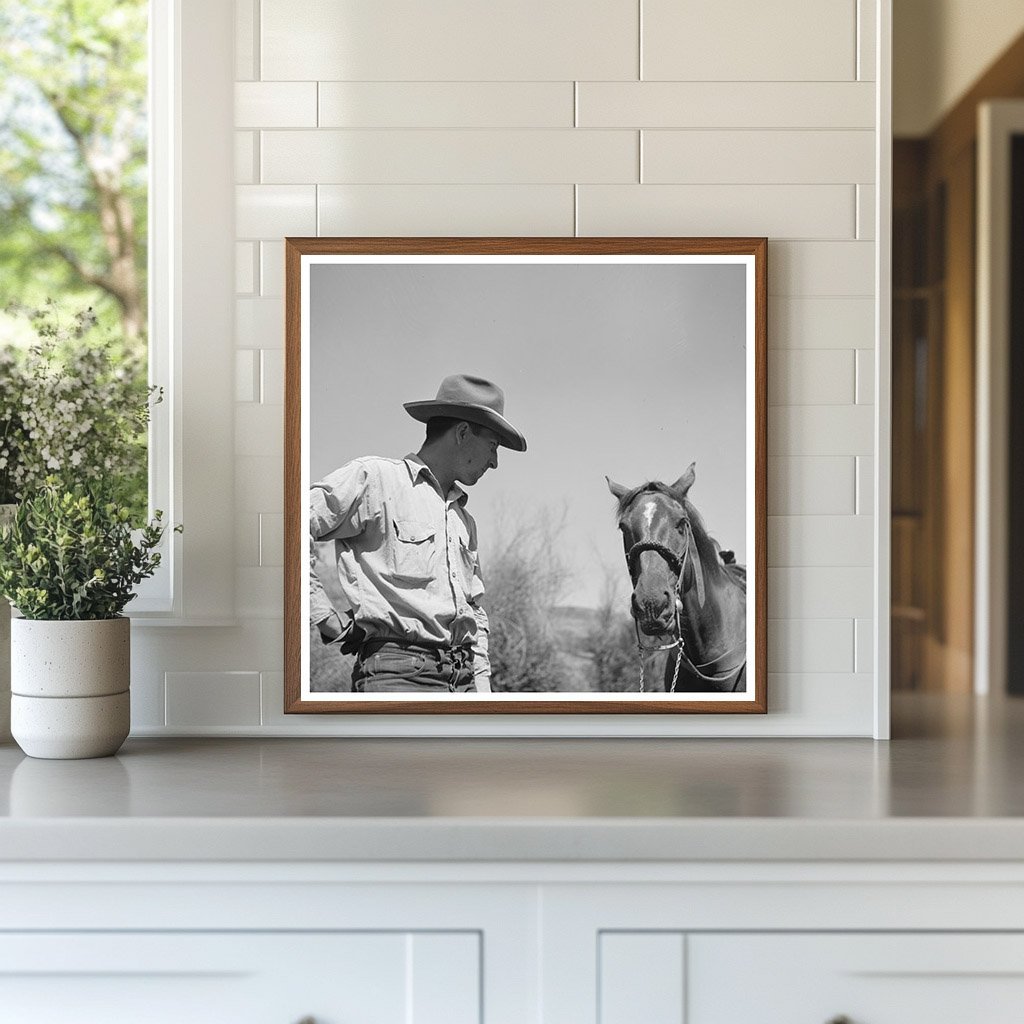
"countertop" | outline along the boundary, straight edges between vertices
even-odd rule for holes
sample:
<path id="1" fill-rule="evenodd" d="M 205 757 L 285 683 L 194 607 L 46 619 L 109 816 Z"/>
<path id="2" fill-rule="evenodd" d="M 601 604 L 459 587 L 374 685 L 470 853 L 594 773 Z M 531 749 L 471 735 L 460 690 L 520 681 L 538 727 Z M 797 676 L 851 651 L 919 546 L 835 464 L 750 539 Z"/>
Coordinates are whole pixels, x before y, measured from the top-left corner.
<path id="1" fill-rule="evenodd" d="M 850 860 L 1021 861 L 1024 852 L 1024 700 L 903 696 L 893 701 L 893 741 L 830 739 L 539 740 L 221 739 L 133 739 L 114 758 L 66 762 L 26 759 L 15 746 L 0 746 L 0 861 L 181 860 L 220 861 L 511 861 Z"/>

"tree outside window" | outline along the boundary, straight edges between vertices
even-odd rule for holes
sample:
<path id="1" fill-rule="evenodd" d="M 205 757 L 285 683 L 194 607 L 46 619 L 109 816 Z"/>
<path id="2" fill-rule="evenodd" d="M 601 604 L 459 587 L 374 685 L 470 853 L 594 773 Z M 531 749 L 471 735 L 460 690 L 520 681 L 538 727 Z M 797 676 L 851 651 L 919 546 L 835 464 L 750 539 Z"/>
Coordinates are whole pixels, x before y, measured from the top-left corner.
<path id="1" fill-rule="evenodd" d="M 49 299 L 68 320 L 88 309 L 97 326 L 80 344 L 102 345 L 114 364 L 114 372 L 132 388 L 145 390 L 147 369 L 147 170 L 148 0 L 14 0 L 0 5 L 0 307 L 43 308 Z M 0 347 L 9 353 L 35 341 L 27 318 L 0 314 Z M 144 437 L 138 444 L 138 501 L 145 508 L 146 452 Z M 64 358 L 81 358 L 80 351 Z"/>

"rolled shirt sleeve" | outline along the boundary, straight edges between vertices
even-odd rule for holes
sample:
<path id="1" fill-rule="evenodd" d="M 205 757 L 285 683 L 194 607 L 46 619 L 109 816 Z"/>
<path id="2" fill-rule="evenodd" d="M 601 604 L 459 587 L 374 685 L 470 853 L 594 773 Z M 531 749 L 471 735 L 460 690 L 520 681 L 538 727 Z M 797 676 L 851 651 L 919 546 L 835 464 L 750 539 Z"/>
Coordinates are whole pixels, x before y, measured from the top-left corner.
<path id="1" fill-rule="evenodd" d="M 350 611 L 349 607 L 337 607 L 344 597 L 340 582 L 334 578 L 339 572 L 336 558 L 322 559 L 319 548 L 324 542 L 342 540 L 358 536 L 365 526 L 367 507 L 366 497 L 368 478 L 367 467 L 359 460 L 345 466 L 312 485 L 310 493 L 309 591 L 310 601 L 310 622 L 315 625 L 329 618 L 332 613 L 343 615 Z M 321 575 L 328 575 L 329 595 Z"/>
<path id="2" fill-rule="evenodd" d="M 490 678 L 491 670 L 489 655 L 489 623 L 487 614 L 483 607 L 478 605 L 472 605 L 472 609 L 476 620 L 476 632 L 474 636 L 472 645 L 475 688 L 477 692 L 491 692 Z"/>

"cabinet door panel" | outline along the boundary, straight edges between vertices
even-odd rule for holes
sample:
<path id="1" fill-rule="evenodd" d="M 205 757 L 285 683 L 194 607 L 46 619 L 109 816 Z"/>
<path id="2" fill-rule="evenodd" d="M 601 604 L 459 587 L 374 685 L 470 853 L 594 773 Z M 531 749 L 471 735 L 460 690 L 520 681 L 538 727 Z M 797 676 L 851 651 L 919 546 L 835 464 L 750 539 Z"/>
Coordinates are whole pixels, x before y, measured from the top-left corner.
<path id="1" fill-rule="evenodd" d="M 599 936 L 599 1024 L 679 1024 L 683 1020 L 685 992 L 684 963 L 684 935 L 669 933 L 605 932 Z"/>
<path id="2" fill-rule="evenodd" d="M 843 1015 L 855 1024 L 1001 1024 L 1020 1019 L 1020 1009 L 1024 1004 L 1024 937 L 1016 935 L 836 934 L 781 934 L 775 935 L 697 934 L 687 937 L 688 1009 L 687 1024 L 719 1024 L 724 1020 L 749 1020 L 764 1024 L 823 1024 Z"/>
<path id="3" fill-rule="evenodd" d="M 35 1024 L 80 1024 L 84 1021 L 145 1021 L 149 1024 L 179 1024 L 183 1021 L 215 1021 L 219 1024 L 291 1024 L 309 1018 L 319 1024 L 480 1024 L 480 948 L 479 933 L 336 933 L 177 933 L 173 934 L 97 933 L 10 935 L 0 936 L 0 1001 L 5 1019 L 31 1021 Z"/>

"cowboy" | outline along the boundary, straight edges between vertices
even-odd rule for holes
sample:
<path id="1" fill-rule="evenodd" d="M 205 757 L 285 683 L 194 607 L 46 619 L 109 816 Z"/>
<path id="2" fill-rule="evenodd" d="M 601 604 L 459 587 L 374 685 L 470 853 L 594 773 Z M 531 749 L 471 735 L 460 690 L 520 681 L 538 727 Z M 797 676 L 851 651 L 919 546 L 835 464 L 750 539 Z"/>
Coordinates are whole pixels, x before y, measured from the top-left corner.
<path id="1" fill-rule="evenodd" d="M 402 459 L 358 457 L 311 487 L 310 538 L 310 618 L 324 640 L 358 656 L 351 676 L 356 693 L 414 692 L 418 693 L 489 692 L 488 619 L 480 602 L 484 589 L 479 562 L 476 524 L 466 508 L 466 486 L 473 486 L 488 469 L 497 468 L 497 447 L 526 451 L 525 437 L 504 418 L 504 394 L 496 385 L 479 377 L 457 374 L 443 379 L 435 399 L 404 404 L 411 417 L 426 424 L 426 437 L 419 451 Z"/>

